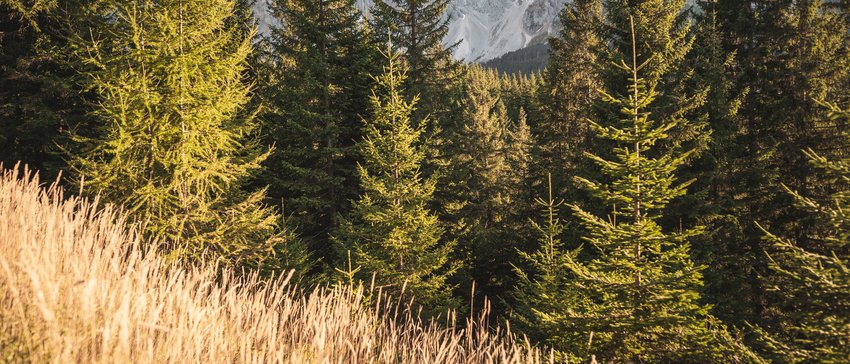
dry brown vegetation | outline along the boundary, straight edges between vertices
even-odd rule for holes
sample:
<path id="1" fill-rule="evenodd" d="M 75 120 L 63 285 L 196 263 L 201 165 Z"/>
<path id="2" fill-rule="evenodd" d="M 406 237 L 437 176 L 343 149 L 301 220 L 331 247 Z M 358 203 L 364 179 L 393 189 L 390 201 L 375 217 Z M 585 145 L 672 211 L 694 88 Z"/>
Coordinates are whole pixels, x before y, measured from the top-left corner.
<path id="1" fill-rule="evenodd" d="M 180 267 L 157 255 L 155 244 L 146 243 L 114 208 L 78 198 L 65 198 L 56 184 L 42 189 L 35 174 L 4 169 L 0 178 L 0 356 L 0 361 L 69 362 L 161 362 L 200 363 L 233 362 L 362 363 L 532 363 L 544 361 L 544 354 L 507 333 L 487 330 L 485 315 L 467 324 L 465 330 L 449 325 L 422 324 L 404 306 L 375 296 L 364 305 L 364 290 L 341 286 L 301 291 L 285 277 L 264 279 L 255 275 L 241 276 L 227 269 L 208 266 Z"/>

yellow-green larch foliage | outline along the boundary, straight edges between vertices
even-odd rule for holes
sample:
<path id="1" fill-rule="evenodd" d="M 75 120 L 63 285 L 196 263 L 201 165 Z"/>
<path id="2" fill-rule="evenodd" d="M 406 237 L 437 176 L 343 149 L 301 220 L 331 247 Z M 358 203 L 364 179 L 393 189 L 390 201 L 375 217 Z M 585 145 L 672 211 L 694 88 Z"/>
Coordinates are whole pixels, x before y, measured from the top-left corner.
<path id="1" fill-rule="evenodd" d="M 252 174 L 266 156 L 252 141 L 257 125 L 245 107 L 250 97 L 250 87 L 244 80 L 247 58 L 252 51 L 251 35 L 239 30 L 243 25 L 235 21 L 236 0 L 158 0 L 108 1 L 93 2 L 85 18 L 93 24 L 91 31 L 75 33 L 73 41 L 76 59 L 94 70 L 84 75 L 87 85 L 99 98 L 92 114 L 100 128 L 98 138 L 76 138 L 88 149 L 73 158 L 72 165 L 79 176 L 81 191 L 124 206 L 125 210 L 144 226 L 149 237 L 166 240 L 172 255 L 179 258 L 212 259 L 258 267 L 276 267 L 280 262 L 280 253 L 296 251 L 290 232 L 280 232 L 278 215 L 263 205 L 264 190 L 247 193 L 240 191 L 241 182 Z"/>

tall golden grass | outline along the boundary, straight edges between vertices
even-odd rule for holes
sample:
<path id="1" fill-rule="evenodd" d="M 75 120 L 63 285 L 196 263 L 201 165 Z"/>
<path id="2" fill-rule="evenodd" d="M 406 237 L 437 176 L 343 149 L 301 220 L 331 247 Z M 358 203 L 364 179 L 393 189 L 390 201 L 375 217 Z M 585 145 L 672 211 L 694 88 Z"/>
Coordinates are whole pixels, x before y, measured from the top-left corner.
<path id="1" fill-rule="evenodd" d="M 364 304 L 364 290 L 347 287 L 322 287 L 307 291 L 300 290 L 285 276 L 268 279 L 211 266 L 178 266 L 157 255 L 156 244 L 145 242 L 114 207 L 75 197 L 66 198 L 56 184 L 42 188 L 36 175 L 26 170 L 0 168 L 0 313 L 0 361 L 147 363 L 497 363 L 536 363 L 544 361 L 544 353 L 515 338 L 510 332 L 487 330 L 486 315 L 467 321 L 463 329 L 451 324 L 456 318 L 447 319 L 448 325 L 420 322 L 408 307 L 379 296 Z"/>

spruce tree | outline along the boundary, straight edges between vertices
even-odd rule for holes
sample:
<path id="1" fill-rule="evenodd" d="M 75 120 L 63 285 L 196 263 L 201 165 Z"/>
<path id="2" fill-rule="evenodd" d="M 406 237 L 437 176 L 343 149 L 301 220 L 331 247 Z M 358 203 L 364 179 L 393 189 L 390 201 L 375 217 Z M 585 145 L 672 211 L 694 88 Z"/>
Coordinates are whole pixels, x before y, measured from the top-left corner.
<path id="1" fill-rule="evenodd" d="M 734 205 L 729 227 L 741 231 L 717 237 L 715 241 L 729 262 L 715 265 L 729 267 L 716 274 L 724 277 L 728 285 L 718 289 L 731 294 L 719 296 L 720 311 L 732 312 L 734 320 L 739 322 L 764 323 L 773 319 L 774 298 L 765 290 L 765 276 L 771 275 L 761 230 L 752 222 L 757 221 L 773 233 L 804 243 L 819 225 L 807 220 L 813 218 L 794 209 L 791 200 L 780 186 L 783 181 L 802 194 L 825 197 L 835 185 L 819 178 L 798 151 L 809 146 L 826 155 L 840 151 L 836 144 L 837 125 L 832 123 L 814 100 L 829 94 L 839 94 L 847 81 L 847 26 L 840 14 L 829 10 L 830 4 L 820 1 L 770 1 L 762 0 L 740 1 L 718 0 L 712 7 L 716 9 L 718 29 L 721 33 L 721 45 L 726 52 L 735 55 L 735 62 L 730 64 L 733 74 L 731 92 L 745 95 L 737 115 L 739 129 L 729 156 L 732 173 L 725 196 L 734 196 Z"/>
<path id="2" fill-rule="evenodd" d="M 798 207 L 814 215 L 822 228 L 805 244 L 777 236 L 765 230 L 765 239 L 769 244 L 770 268 L 776 274 L 769 287 L 783 298 L 779 307 L 784 315 L 777 324 L 768 325 L 759 330 L 766 354 L 777 361 L 794 363 L 809 362 L 836 363 L 846 362 L 850 356 L 850 338 L 846 335 L 850 328 L 850 251 L 850 157 L 829 158 L 809 147 L 803 154 L 809 159 L 813 169 L 817 171 L 827 180 L 837 183 L 838 188 L 825 198 L 815 198 L 803 195 L 787 186 L 783 186 L 793 197 Z M 850 148 L 850 133 L 846 132 L 850 122 L 850 112 L 840 109 L 837 105 L 829 104 L 833 120 L 844 127 L 842 146 Z"/>
<path id="3" fill-rule="evenodd" d="M 687 118 L 690 122 L 675 130 L 666 143 L 686 149 L 696 148 L 695 157 L 706 147 L 710 133 L 706 132 L 707 126 L 700 108 L 705 102 L 706 88 L 696 89 L 691 81 L 694 65 L 687 61 L 687 55 L 693 50 L 694 40 L 691 23 L 685 8 L 688 0 L 605 0 L 605 28 L 602 35 L 609 47 L 602 60 L 603 64 L 629 58 L 635 48 L 639 58 L 648 60 L 642 74 L 647 81 L 656 85 L 658 92 L 657 101 L 647 109 L 665 122 L 682 123 L 673 119 Z M 602 66 L 604 88 L 617 90 L 629 88 L 632 83 L 620 72 L 610 67 Z M 674 221 L 667 221 L 664 225 L 678 226 L 678 219 L 683 212 L 673 209 L 667 212 Z M 632 47 L 630 24 L 633 19 L 635 29 L 641 36 L 636 46 Z M 605 110 L 604 118 L 614 117 L 619 110 Z M 609 147 L 603 145 L 601 152 Z"/>
<path id="4" fill-rule="evenodd" d="M 539 146 L 527 121 L 527 115 L 524 108 L 519 108 L 516 121 L 508 131 L 508 136 L 506 156 L 509 169 L 507 177 L 509 187 L 510 207 L 511 205 L 508 221 L 509 228 L 513 233 L 519 242 L 528 241 L 532 234 L 527 225 L 527 220 L 534 215 L 534 203 L 536 190 L 540 183 L 540 179 L 533 169 L 534 158 Z M 524 246 L 522 250 L 528 250 Z"/>
<path id="5" fill-rule="evenodd" d="M 592 115 L 597 90 L 602 86 L 600 71 L 601 55 L 604 50 L 603 38 L 601 33 L 602 21 L 602 0 L 577 0 L 565 5 L 560 17 L 563 27 L 558 36 L 550 40 L 551 51 L 548 65 L 545 71 L 546 87 L 542 99 L 545 106 L 541 123 L 536 129 L 540 142 L 539 174 L 552 173 L 554 180 L 561 182 L 555 195 L 566 196 L 576 191 L 567 182 L 576 174 L 578 166 L 583 160 L 582 151 L 587 149 L 588 133 L 585 120 Z"/>
<path id="6" fill-rule="evenodd" d="M 777 56 L 780 66 L 770 76 L 781 79 L 777 84 L 780 88 L 770 95 L 770 108 L 780 113 L 763 116 L 781 134 L 773 162 L 780 168 L 780 174 L 787 185 L 802 194 L 816 198 L 826 198 L 835 187 L 834 181 L 822 179 L 819 174 L 815 174 L 807 158 L 798 152 L 809 148 L 827 157 L 838 156 L 847 151 L 840 132 L 843 124 L 833 122 L 816 100 L 821 100 L 830 95 L 846 95 L 845 89 L 850 85 L 850 54 L 847 47 L 850 41 L 850 30 L 838 15 L 829 9 L 826 0 L 805 0 L 795 2 L 790 8 L 782 12 L 782 24 L 788 35 L 782 38 L 780 47 L 784 52 Z M 822 233 L 812 230 L 818 228 L 815 220 L 811 220 L 797 210 L 778 208 L 789 204 L 786 198 L 777 201 L 778 218 L 771 226 L 804 245 L 810 236 Z M 781 183 L 777 180 L 774 189 L 779 190 Z M 847 96 L 841 96 L 843 102 Z"/>
<path id="7" fill-rule="evenodd" d="M 443 232 L 435 215 L 428 210 L 435 185 L 435 178 L 423 178 L 420 171 L 425 155 L 422 149 L 422 140 L 425 120 L 417 123 L 410 119 L 418 98 L 406 102 L 401 91 L 406 74 L 397 54 L 390 49 L 385 54 L 389 62 L 382 75 L 376 78 L 377 83 L 371 99 L 373 115 L 364 122 L 364 137 L 359 146 L 363 162 L 357 166 L 362 194 L 355 202 L 351 216 L 342 223 L 337 239 L 340 256 L 345 257 L 350 253 L 354 265 L 359 266 L 361 278 L 366 281 L 374 273 L 376 281 L 387 292 L 398 295 L 409 294 L 430 313 L 438 313 L 441 309 L 457 306 L 445 279 L 457 269 L 448 259 L 455 243 L 441 239 Z"/>
<path id="8" fill-rule="evenodd" d="M 725 44 L 726 33 L 720 14 L 722 7 L 717 0 L 697 1 L 700 10 L 695 11 L 695 45 L 686 62 L 693 65 L 694 73 L 692 83 L 697 89 L 707 89 L 706 102 L 698 110 L 705 115 L 711 138 L 706 150 L 689 165 L 683 168 L 680 175 L 686 179 L 695 177 L 695 182 L 689 189 L 689 193 L 671 204 L 682 224 L 698 224 L 706 226 L 706 233 L 694 240 L 694 259 L 706 265 L 705 275 L 706 286 L 703 291 L 707 301 L 715 304 L 713 312 L 729 324 L 742 324 L 746 310 L 736 306 L 742 291 L 747 291 L 746 282 L 729 272 L 742 272 L 749 268 L 752 260 L 740 258 L 743 254 L 740 243 L 744 238 L 742 227 L 746 224 L 737 212 L 743 203 L 734 192 L 744 166 L 739 158 L 743 155 L 744 149 L 741 142 L 743 124 L 739 112 L 748 89 L 738 89 L 739 69 L 735 52 L 728 50 Z"/>
<path id="9" fill-rule="evenodd" d="M 47 0 L 21 1 L 17 0 L 2 0 L 0 4 L 0 161 L 9 167 L 20 161 L 39 171 L 44 176 L 55 176 L 65 165 L 60 151 L 67 143 L 66 132 L 83 124 L 86 108 L 82 102 L 88 95 L 82 92 L 76 82 L 74 68 L 68 61 L 68 49 L 65 38 L 68 19 L 73 19 L 73 13 L 81 6 L 75 1 L 63 1 L 61 7 L 57 1 Z"/>
<path id="10" fill-rule="evenodd" d="M 513 267 L 519 278 L 513 293 L 514 306 L 516 310 L 512 318 L 517 320 L 520 330 L 535 340 L 556 349 L 564 361 L 572 359 L 582 362 L 584 358 L 568 353 L 570 347 L 584 338 L 582 333 L 562 330 L 563 311 L 577 303 L 577 297 L 568 285 L 573 276 L 568 274 L 568 263 L 575 259 L 577 251 L 569 250 L 561 240 L 566 228 L 560 216 L 560 210 L 565 201 L 554 199 L 552 174 L 548 174 L 548 199 L 536 199 L 537 204 L 541 207 L 543 224 L 536 218 L 529 218 L 529 222 L 536 232 L 537 237 L 537 248 L 531 252 L 517 251 L 523 261 Z"/>
<path id="11" fill-rule="evenodd" d="M 597 165 L 605 179 L 598 182 L 576 176 L 576 182 L 611 209 L 606 216 L 593 215 L 575 204 L 571 207 L 588 232 L 584 240 L 595 256 L 590 258 L 566 258 L 567 272 L 575 277 L 565 284 L 573 298 L 558 310 L 547 314 L 560 320 L 560 328 L 572 337 L 562 349 L 585 360 L 594 355 L 597 360 L 650 362 L 667 361 L 727 361 L 735 358 L 726 356 L 732 353 L 717 336 L 726 337 L 712 332 L 713 319 L 708 312 L 710 307 L 701 303 L 699 290 L 703 283 L 701 271 L 705 268 L 694 263 L 689 256 L 691 239 L 703 232 L 701 227 L 666 232 L 659 224 L 663 210 L 670 201 L 685 194 L 692 181 L 678 182 L 675 173 L 695 153 L 695 149 L 683 150 L 665 144 L 675 129 L 686 127 L 688 120 L 654 115 L 648 111 L 656 101 L 658 76 L 646 80 L 639 75 L 644 72 L 654 75 L 652 55 L 639 65 L 635 41 L 630 64 L 622 62 L 617 66 L 632 82 L 626 94 L 616 96 L 603 92 L 603 101 L 620 111 L 620 117 L 599 123 L 590 121 L 590 128 L 597 136 L 614 144 L 610 158 L 588 153 L 588 157 Z"/>
<path id="12" fill-rule="evenodd" d="M 88 148 L 71 161 L 80 179 L 80 190 L 91 195 L 98 194 L 107 201 L 124 205 L 127 212 L 143 225 L 148 236 L 163 240 L 172 256 L 194 260 L 213 259 L 252 267 L 277 268 L 281 261 L 300 261 L 279 254 L 299 251 L 287 233 L 279 231 L 277 214 L 262 204 L 265 190 L 243 194 L 239 185 L 255 171 L 268 153 L 259 151 L 253 140 L 257 124 L 250 118 L 243 118 L 245 104 L 249 101 L 250 87 L 243 81 L 246 59 L 252 50 L 251 39 L 238 30 L 238 24 L 233 20 L 236 2 L 232 0 L 185 1 L 181 0 L 140 0 L 131 2 L 107 1 L 97 3 L 87 17 L 94 25 L 90 32 L 76 34 L 73 43 L 79 61 L 95 69 L 87 75 L 87 86 L 99 97 L 93 115 L 99 126 L 99 136 L 91 139 L 77 138 Z"/>
<path id="13" fill-rule="evenodd" d="M 456 44 L 444 46 L 443 40 L 448 32 L 449 19 L 445 14 L 450 0 L 376 0 L 371 10 L 371 24 L 379 41 L 392 44 L 394 50 L 400 52 L 409 69 L 405 86 L 411 93 L 420 95 L 422 99 L 420 105 L 421 113 L 433 114 L 441 122 L 452 100 L 449 90 L 456 87 L 461 75 L 457 62 L 452 59 L 452 51 Z"/>
<path id="14" fill-rule="evenodd" d="M 272 201 L 285 200 L 287 208 L 292 214 L 291 223 L 296 225 L 323 259 L 333 259 L 329 236 L 337 226 L 337 218 L 350 208 L 349 201 L 356 197 L 356 141 L 360 139 L 360 118 L 368 114 L 368 102 L 377 51 L 372 42 L 372 36 L 353 0 L 278 0 L 270 3 L 272 14 L 280 25 L 273 25 L 260 62 L 260 97 L 267 111 L 259 116 L 266 124 L 265 142 L 278 146 L 265 163 L 266 169 L 259 181 L 270 185 L 269 194 Z"/>
<path id="15" fill-rule="evenodd" d="M 523 117 L 515 126 L 508 117 L 505 105 L 501 99 L 500 78 L 495 72 L 472 65 L 468 70 L 466 109 L 462 124 L 451 140 L 451 157 L 446 179 L 454 181 L 452 200 L 455 204 L 446 219 L 453 222 L 451 233 L 457 236 L 459 248 L 465 258 L 464 281 L 470 283 L 474 281 L 478 292 L 471 292 L 471 287 L 461 287 L 461 294 L 471 294 L 480 298 L 489 298 L 495 302 L 495 312 L 501 311 L 500 302 L 513 283 L 511 264 L 515 262 L 515 251 L 520 241 L 528 211 L 524 204 L 529 200 L 522 200 L 531 194 L 528 187 L 531 179 L 529 167 L 530 151 L 532 142 L 530 132 Z"/>

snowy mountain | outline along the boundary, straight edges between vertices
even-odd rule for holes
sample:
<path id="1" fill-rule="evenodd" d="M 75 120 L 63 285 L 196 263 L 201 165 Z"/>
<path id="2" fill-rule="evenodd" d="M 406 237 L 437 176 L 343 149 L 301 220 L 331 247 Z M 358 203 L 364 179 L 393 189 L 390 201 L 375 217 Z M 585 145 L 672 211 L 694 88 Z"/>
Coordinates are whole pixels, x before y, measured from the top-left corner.
<path id="1" fill-rule="evenodd" d="M 456 58 L 468 61 L 486 61 L 516 50 L 541 43 L 557 32 L 559 14 L 566 0 L 453 0 L 446 14 L 450 17 L 449 32 L 445 41 L 446 45 L 460 42 L 454 53 Z"/>
<path id="2" fill-rule="evenodd" d="M 483 62 L 516 50 L 541 43 L 556 32 L 558 15 L 567 0 L 452 0 L 447 11 L 449 19 L 449 31 L 444 43 L 448 45 L 459 43 L 454 52 L 455 58 L 469 62 Z M 260 21 L 260 31 L 266 31 L 269 18 L 265 0 L 259 0 L 256 10 L 257 16 Z M 357 5 L 368 17 L 368 11 L 372 4 L 372 0 L 356 0 Z"/>

